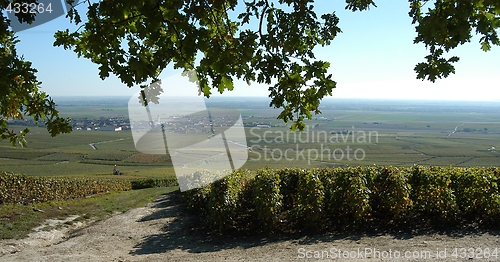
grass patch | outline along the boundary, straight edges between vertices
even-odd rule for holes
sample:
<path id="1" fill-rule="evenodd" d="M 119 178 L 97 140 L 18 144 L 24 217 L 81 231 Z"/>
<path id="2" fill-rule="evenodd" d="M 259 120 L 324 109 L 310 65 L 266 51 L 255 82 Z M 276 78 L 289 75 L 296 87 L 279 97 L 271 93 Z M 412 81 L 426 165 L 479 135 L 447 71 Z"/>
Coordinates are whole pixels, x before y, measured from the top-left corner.
<path id="1" fill-rule="evenodd" d="M 91 219 L 99 221 L 108 217 L 117 212 L 125 212 L 133 208 L 140 207 L 164 194 L 167 194 L 178 189 L 178 187 L 164 187 L 162 188 L 150 188 L 138 190 L 116 192 L 94 196 L 84 199 L 65 201 L 53 201 L 29 205 L 0 205 L 0 239 L 18 239 L 27 237 L 31 230 L 40 225 L 47 219 L 62 218 L 72 215 L 80 215 L 81 219 Z"/>

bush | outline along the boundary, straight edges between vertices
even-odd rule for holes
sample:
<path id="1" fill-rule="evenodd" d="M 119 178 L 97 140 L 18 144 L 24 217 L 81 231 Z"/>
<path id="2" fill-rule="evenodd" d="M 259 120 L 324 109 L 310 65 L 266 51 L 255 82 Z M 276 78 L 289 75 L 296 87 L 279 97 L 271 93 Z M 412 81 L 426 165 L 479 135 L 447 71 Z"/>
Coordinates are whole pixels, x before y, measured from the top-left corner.
<path id="1" fill-rule="evenodd" d="M 376 167 L 368 169 L 367 172 L 372 179 L 371 205 L 373 210 L 377 212 L 377 216 L 390 220 L 398 220 L 406 217 L 411 214 L 413 203 L 412 199 L 410 198 L 411 190 L 411 186 L 408 182 L 410 174 L 406 170 L 395 167 Z"/>
<path id="2" fill-rule="evenodd" d="M 452 177 L 452 188 L 456 196 L 456 202 L 464 218 L 468 220 L 485 220 L 494 221 L 498 219 L 500 214 L 500 196 L 498 184 L 498 177 L 495 168 L 471 168 L 467 169 L 463 168 L 455 168 Z"/>
<path id="3" fill-rule="evenodd" d="M 451 173 L 452 169 L 446 169 L 438 167 L 434 167 L 424 168 L 420 166 L 415 166 L 411 168 L 411 175 L 409 181 L 412 187 L 412 192 L 411 197 L 414 204 L 415 211 L 422 214 L 430 220 L 434 220 L 436 217 L 438 222 L 452 223 L 457 222 L 459 211 L 455 198 L 454 192 L 451 186 Z"/>
<path id="4" fill-rule="evenodd" d="M 296 203 L 295 208 L 299 222 L 306 228 L 315 230 L 322 229 L 325 225 L 324 201 L 325 199 L 324 187 L 320 178 L 320 173 L 318 169 L 313 169 L 300 175 L 298 182 L 297 205 Z"/>
<path id="5" fill-rule="evenodd" d="M 43 202 L 55 200 L 66 200 L 86 197 L 91 195 L 113 191 L 129 190 L 132 189 L 131 183 L 128 181 L 113 179 L 68 178 L 34 177 L 0 172 L 0 204 L 26 204 Z"/>
<path id="6" fill-rule="evenodd" d="M 354 224 L 360 222 L 365 219 L 371 210 L 370 203 L 370 191 L 367 186 L 367 178 L 360 168 L 348 167 L 350 168 L 338 168 L 330 170 L 330 178 L 325 178 L 326 185 L 325 192 L 327 199 L 326 209 L 332 214 L 334 219 L 339 220 L 341 224 Z"/>
<path id="7" fill-rule="evenodd" d="M 140 189 L 158 187 L 167 187 L 176 186 L 178 185 L 177 181 L 178 180 L 174 178 L 168 179 L 160 179 L 147 178 L 143 179 L 133 180 L 131 182 L 131 186 L 133 190 Z"/>
<path id="8" fill-rule="evenodd" d="M 280 175 L 273 170 L 267 168 L 265 169 L 260 169 L 255 177 L 253 184 L 253 203 L 254 203 L 258 220 L 257 223 L 261 225 L 265 229 L 275 229 L 280 221 L 280 215 L 283 205 L 283 196 L 280 190 Z"/>
<path id="9" fill-rule="evenodd" d="M 366 167 L 330 168 L 303 170 L 305 169 L 288 169 L 274 170 L 267 168 L 258 170 L 256 176 L 252 177 L 249 171 L 238 171 L 223 179 L 208 185 L 185 192 L 185 198 L 189 209 L 204 218 L 212 226 L 222 231 L 231 228 L 254 228 L 258 226 L 263 231 L 316 230 L 326 228 L 343 228 L 351 226 L 362 228 L 366 226 L 387 228 L 388 223 L 394 225 L 391 221 L 409 225 L 444 225 L 458 225 L 465 222 L 496 223 L 500 217 L 500 194 L 498 184 L 500 168 L 448 168 L 413 166 L 404 168 L 372 166 Z M 241 221 L 241 217 L 252 218 Z"/>
<path id="10" fill-rule="evenodd" d="M 210 187 L 207 204 L 208 209 L 207 218 L 207 222 L 216 227 L 221 231 L 227 230 L 233 227 L 236 223 L 236 219 L 241 212 L 242 197 L 245 190 L 248 179 L 248 175 L 246 171 L 236 171 L 225 177 L 212 183 Z"/>
<path id="11" fill-rule="evenodd" d="M 282 196 L 282 205 L 283 210 L 292 210 L 297 204 L 297 194 L 299 190 L 299 186 L 298 184 L 299 178 L 303 175 L 304 171 L 300 169 L 296 168 L 291 169 L 285 168 L 286 169 L 275 170 L 274 172 L 280 177 L 280 181 L 279 185 L 280 193 Z"/>

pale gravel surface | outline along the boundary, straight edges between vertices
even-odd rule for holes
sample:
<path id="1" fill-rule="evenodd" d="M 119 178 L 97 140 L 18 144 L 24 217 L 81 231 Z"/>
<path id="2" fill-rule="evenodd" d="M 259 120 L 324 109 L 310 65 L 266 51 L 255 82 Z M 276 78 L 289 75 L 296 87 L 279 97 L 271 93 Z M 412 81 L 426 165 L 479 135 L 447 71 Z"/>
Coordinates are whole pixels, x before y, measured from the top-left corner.
<path id="1" fill-rule="evenodd" d="M 500 237 L 498 233 L 462 233 L 450 235 L 432 234 L 414 236 L 406 235 L 357 236 L 324 234 L 320 236 L 308 237 L 304 236 L 278 239 L 240 238 L 232 237 L 224 240 L 191 230 L 181 214 L 184 210 L 177 203 L 176 194 L 169 194 L 141 208 L 134 209 L 99 222 L 87 225 L 77 222 L 68 228 L 68 226 L 51 231 L 39 231 L 31 234 L 29 238 L 20 240 L 0 240 L 0 261 L 176 261 L 288 261 L 292 260 L 315 261 L 319 259 L 304 259 L 298 258 L 305 255 L 305 251 L 323 251 L 329 255 L 329 260 L 325 255 L 323 261 L 436 261 L 436 250 L 447 250 L 447 259 L 438 259 L 442 261 L 500 261 L 495 258 L 486 259 L 474 258 L 453 259 L 451 255 L 454 248 L 500 248 Z M 403 256 L 405 251 L 430 252 L 432 258 L 422 259 L 395 259 L 371 258 L 334 259 L 332 250 L 352 251 L 352 255 L 358 256 L 358 247 L 362 252 L 366 248 L 381 251 L 380 255 L 389 254 L 384 252 L 392 251 L 394 256 L 399 252 Z"/>

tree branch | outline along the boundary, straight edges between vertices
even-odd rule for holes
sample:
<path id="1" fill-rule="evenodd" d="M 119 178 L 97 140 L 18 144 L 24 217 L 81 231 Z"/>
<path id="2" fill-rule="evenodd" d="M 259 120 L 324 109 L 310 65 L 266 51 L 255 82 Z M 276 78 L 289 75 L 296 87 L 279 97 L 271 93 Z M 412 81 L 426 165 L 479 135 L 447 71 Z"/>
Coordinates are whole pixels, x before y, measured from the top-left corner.
<path id="1" fill-rule="evenodd" d="M 262 40 L 262 24 L 264 16 L 265 13 L 269 6 L 269 4 L 267 0 L 266 0 L 266 4 L 263 9 L 261 15 L 259 23 L 259 35 Z"/>

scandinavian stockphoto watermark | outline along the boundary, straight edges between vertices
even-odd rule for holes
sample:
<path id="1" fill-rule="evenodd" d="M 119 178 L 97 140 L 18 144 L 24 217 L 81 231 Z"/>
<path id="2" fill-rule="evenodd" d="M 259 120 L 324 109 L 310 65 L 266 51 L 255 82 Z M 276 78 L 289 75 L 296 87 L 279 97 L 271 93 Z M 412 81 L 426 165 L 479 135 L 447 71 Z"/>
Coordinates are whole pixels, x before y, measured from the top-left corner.
<path id="1" fill-rule="evenodd" d="M 231 108 L 215 108 L 207 105 L 206 100 L 200 91 L 194 71 L 188 71 L 183 74 L 172 76 L 144 87 L 129 100 L 128 107 L 130 123 L 135 147 L 140 152 L 148 154 L 169 154 L 182 192 L 187 190 L 203 186 L 220 179 L 243 166 L 248 159 L 248 149 L 241 115 L 239 111 Z"/>
<path id="2" fill-rule="evenodd" d="M 240 112 L 233 108 L 214 108 L 201 93 L 198 85 L 195 71 L 188 71 L 183 74 L 172 76 L 144 87 L 129 100 L 128 106 L 130 125 L 135 146 L 138 151 L 147 154 L 169 154 L 181 191 L 201 187 L 222 178 L 243 166 L 249 159 L 262 162 L 269 161 L 293 161 L 310 164 L 315 161 L 325 161 L 332 162 L 344 160 L 353 161 L 362 161 L 366 155 L 363 144 L 378 144 L 378 133 L 374 131 L 366 131 L 354 129 L 337 131 L 329 131 L 306 127 L 302 132 L 290 132 L 290 130 L 258 127 L 250 127 L 248 139 Z"/>
<path id="3" fill-rule="evenodd" d="M 10 2 L 4 11 L 6 12 L 10 21 L 10 25 L 15 33 L 30 29 L 53 20 L 66 14 L 73 4 L 75 7 L 81 0 L 39 0 L 35 2 L 22 1 Z M 35 17 L 35 20 L 30 24 L 24 22 L 20 23 L 18 17 L 27 17 L 25 16 Z"/>
<path id="4" fill-rule="evenodd" d="M 350 161 L 361 161 L 365 159 L 366 153 L 363 146 L 369 144 L 378 144 L 378 131 L 370 131 L 358 130 L 354 128 L 337 131 L 318 130 L 307 125 L 303 131 L 292 132 L 288 131 L 263 129 L 262 127 L 251 127 L 249 136 L 250 150 L 253 153 L 249 160 L 264 161 L 298 161 L 307 162 L 308 165 L 315 161 L 326 161 L 328 162 L 345 160 Z"/>

